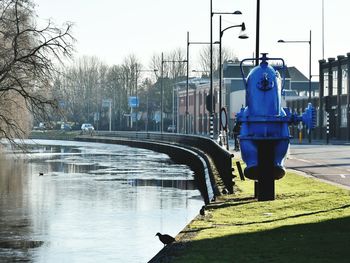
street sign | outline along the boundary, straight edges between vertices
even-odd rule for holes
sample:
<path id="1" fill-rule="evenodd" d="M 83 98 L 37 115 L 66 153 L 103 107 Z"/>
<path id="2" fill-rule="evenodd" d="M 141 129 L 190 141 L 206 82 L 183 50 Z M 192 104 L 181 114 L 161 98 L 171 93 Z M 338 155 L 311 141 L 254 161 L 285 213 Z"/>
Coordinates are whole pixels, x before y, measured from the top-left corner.
<path id="1" fill-rule="evenodd" d="M 103 99 L 102 102 L 102 107 L 106 108 L 111 106 L 112 100 L 110 99 Z"/>
<path id="2" fill-rule="evenodd" d="M 154 117 L 155 122 L 158 123 L 160 122 L 161 118 L 161 116 L 160 111 L 156 111 L 158 112 L 155 112 Z"/>
<path id="3" fill-rule="evenodd" d="M 128 103 L 129 107 L 134 108 L 139 106 L 139 101 L 138 97 L 134 96 L 129 96 L 128 99 Z"/>

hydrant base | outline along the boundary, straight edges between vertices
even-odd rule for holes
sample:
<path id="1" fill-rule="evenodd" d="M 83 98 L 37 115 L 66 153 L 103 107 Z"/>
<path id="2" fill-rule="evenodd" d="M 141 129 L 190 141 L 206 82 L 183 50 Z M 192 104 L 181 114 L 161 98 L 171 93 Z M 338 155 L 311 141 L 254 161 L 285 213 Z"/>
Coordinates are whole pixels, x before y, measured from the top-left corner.
<path id="1" fill-rule="evenodd" d="M 258 166 L 253 166 L 245 168 L 244 173 L 245 177 L 249 178 L 249 179 L 258 181 L 259 179 L 259 173 Z M 274 180 L 278 180 L 284 177 L 285 173 L 285 169 L 283 167 L 279 166 L 274 166 L 273 169 L 273 176 Z"/>

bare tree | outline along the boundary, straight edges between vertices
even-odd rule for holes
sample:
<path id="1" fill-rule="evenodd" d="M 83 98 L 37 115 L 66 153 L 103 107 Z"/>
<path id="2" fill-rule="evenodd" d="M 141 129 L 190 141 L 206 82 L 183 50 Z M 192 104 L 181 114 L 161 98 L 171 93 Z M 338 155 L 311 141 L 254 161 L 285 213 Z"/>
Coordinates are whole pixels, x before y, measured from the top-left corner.
<path id="1" fill-rule="evenodd" d="M 184 50 L 179 48 L 170 53 L 170 61 L 175 61 L 171 64 L 170 69 L 171 78 L 176 78 L 186 76 L 186 65 L 187 67 L 186 60 L 186 56 Z"/>
<path id="2" fill-rule="evenodd" d="M 210 46 L 206 46 L 200 51 L 199 56 L 199 63 L 202 71 L 210 71 Z M 223 46 L 222 51 L 222 60 L 223 64 L 224 62 L 229 60 L 236 61 L 238 60 L 237 56 L 235 55 L 233 51 Z M 216 45 L 214 46 L 213 44 L 213 69 L 214 71 L 218 71 L 219 65 L 219 49 Z"/>
<path id="3" fill-rule="evenodd" d="M 175 82 L 183 80 L 186 78 L 186 69 L 187 65 L 186 60 L 186 56 L 184 50 L 179 48 L 174 50 L 171 52 L 163 54 L 163 77 L 162 81 L 163 89 L 163 109 L 165 113 L 172 114 L 173 104 L 173 91 L 175 84 Z M 158 77 L 160 77 L 162 64 L 161 55 L 153 55 L 151 62 L 151 67 L 158 70 Z M 160 81 L 158 81 L 150 92 L 156 96 L 156 90 L 160 91 Z M 159 99 L 160 101 L 160 94 Z"/>
<path id="4" fill-rule="evenodd" d="M 68 121 L 81 122 L 90 122 L 97 121 L 96 118 L 100 112 L 102 100 L 109 98 L 112 96 L 108 73 L 109 68 L 96 57 L 85 56 L 80 58 L 70 67 L 63 70 L 64 72 L 63 76 L 57 76 L 54 84 L 55 97 L 64 103 L 63 111 L 65 114 L 64 119 L 65 117 Z"/>
<path id="5" fill-rule="evenodd" d="M 136 86 L 136 79 L 138 79 L 140 75 L 140 71 L 142 67 L 142 66 L 138 59 L 135 55 L 131 54 L 126 57 L 122 65 L 122 77 L 127 81 L 125 82 L 127 89 L 128 93 L 128 96 L 136 96 L 136 91 L 137 93 Z"/>
<path id="6" fill-rule="evenodd" d="M 160 74 L 161 64 L 161 55 L 155 54 L 153 54 L 152 58 L 151 56 L 151 60 L 149 66 L 149 67 L 153 69 L 156 69 L 158 73 L 157 72 L 158 76 Z"/>
<path id="7" fill-rule="evenodd" d="M 176 78 L 180 76 L 185 76 L 186 74 L 186 63 L 184 62 L 186 58 L 184 50 L 179 48 L 180 49 L 176 49 L 169 53 L 163 54 L 163 60 L 166 61 L 180 61 L 182 62 L 177 62 L 171 63 L 167 62 L 163 63 L 163 77 L 166 78 L 166 77 L 171 78 Z M 154 54 L 151 59 L 150 68 L 158 70 L 158 75 L 160 74 L 161 70 L 162 63 L 161 56 L 160 54 Z"/>
<path id="8" fill-rule="evenodd" d="M 71 34 L 71 24 L 67 24 L 62 28 L 57 27 L 49 20 L 44 27 L 40 27 L 36 24 L 35 17 L 34 4 L 29 0 L 2 0 L 0 3 L 0 105 L 11 104 L 5 110 L 3 105 L 0 109 L 0 137 L 6 138 L 12 142 L 14 138 L 24 138 L 29 125 L 25 120 L 25 116 L 31 113 L 34 117 L 39 116 L 47 117 L 48 109 L 57 106 L 51 91 L 53 75 L 57 70 L 57 65 L 72 56 L 74 39 Z M 19 116 L 14 115 L 12 109 L 20 110 L 23 114 Z"/>

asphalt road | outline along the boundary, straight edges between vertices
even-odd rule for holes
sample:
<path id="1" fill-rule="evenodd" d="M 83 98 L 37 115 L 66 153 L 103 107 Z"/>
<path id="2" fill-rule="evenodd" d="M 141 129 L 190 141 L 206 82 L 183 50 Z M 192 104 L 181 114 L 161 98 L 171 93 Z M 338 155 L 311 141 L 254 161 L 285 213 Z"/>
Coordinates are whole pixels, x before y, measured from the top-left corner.
<path id="1" fill-rule="evenodd" d="M 321 179 L 343 185 L 350 189 L 350 144 L 336 145 L 291 144 L 288 157 L 285 162 L 286 169 L 293 169 Z"/>
<path id="2" fill-rule="evenodd" d="M 290 147 L 289 152 L 285 161 L 285 168 L 299 171 L 311 176 L 338 184 L 342 185 L 350 190 L 350 144 L 332 145 L 323 145 L 302 143 L 304 144 L 291 144 Z M 230 140 L 230 149 L 234 154 L 236 158 L 241 158 L 240 152 L 233 151 L 233 141 Z"/>

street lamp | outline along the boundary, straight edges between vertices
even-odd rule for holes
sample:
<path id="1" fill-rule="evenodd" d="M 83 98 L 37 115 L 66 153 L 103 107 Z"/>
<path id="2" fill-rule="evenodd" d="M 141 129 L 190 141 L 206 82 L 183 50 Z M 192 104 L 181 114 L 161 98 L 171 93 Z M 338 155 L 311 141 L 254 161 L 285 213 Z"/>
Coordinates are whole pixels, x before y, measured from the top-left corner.
<path id="1" fill-rule="evenodd" d="M 213 131 L 213 115 L 214 111 L 213 91 L 213 66 L 212 68 L 213 60 L 213 15 L 218 14 L 227 14 L 240 15 L 242 14 L 241 11 L 227 12 L 213 12 L 212 5 L 212 0 L 210 0 L 210 94 L 212 102 L 211 104 L 210 115 L 210 138 L 212 139 L 214 138 Z"/>
<path id="2" fill-rule="evenodd" d="M 311 31 L 310 29 L 309 40 L 295 40 L 297 41 L 292 40 L 292 41 L 278 40 L 278 43 L 308 43 L 309 45 L 309 88 L 308 101 L 310 104 L 311 100 L 311 80 L 312 76 L 311 71 L 311 56 L 312 44 Z M 311 128 L 309 131 L 309 143 L 311 143 Z"/>
<path id="3" fill-rule="evenodd" d="M 138 95 L 138 73 L 141 72 L 154 72 L 156 75 L 157 69 L 149 70 L 151 69 L 138 69 L 137 64 L 135 64 L 135 70 L 136 74 L 135 79 L 136 97 L 136 107 L 137 109 L 139 104 Z M 138 113 L 136 110 L 136 119 L 135 126 L 136 132 L 138 129 L 138 121 L 137 117 Z M 148 111 L 147 113 L 147 125 L 148 123 Z"/>
<path id="4" fill-rule="evenodd" d="M 114 120 L 114 125 L 113 129 L 116 130 L 116 120 L 115 122 L 116 116 L 116 92 L 117 86 L 120 86 L 118 80 L 124 79 L 122 78 L 115 78 L 113 79 L 116 83 L 114 84 L 113 95 L 113 104 Z M 120 100 L 121 94 L 119 95 L 118 112 L 118 121 L 119 119 L 118 125 L 119 123 L 119 129 L 120 127 Z"/>
<path id="5" fill-rule="evenodd" d="M 257 0 L 257 7 L 256 12 L 257 10 L 256 17 L 256 45 L 255 56 L 256 60 L 255 62 L 255 66 L 258 66 L 259 64 L 259 50 L 260 32 L 260 0 Z"/>
<path id="6" fill-rule="evenodd" d="M 222 106 L 222 38 L 225 31 L 232 28 L 240 27 L 241 29 L 239 36 L 240 39 L 247 39 L 248 37 L 245 32 L 246 29 L 244 21 L 242 24 L 230 26 L 222 30 L 222 17 L 220 14 L 219 27 L 220 32 L 219 45 L 219 110 L 221 110 Z M 219 130 L 221 130 L 221 124 L 219 127 Z"/>
<path id="7" fill-rule="evenodd" d="M 163 56 L 163 52 L 162 51 L 161 58 L 161 114 L 160 119 L 161 123 L 160 128 L 162 134 L 163 130 L 163 75 L 164 63 L 185 63 L 189 61 L 185 60 L 164 60 Z M 174 73 L 175 75 L 175 72 Z M 174 108 L 174 105 L 173 106 Z"/>
<path id="8" fill-rule="evenodd" d="M 122 97 L 124 94 L 127 99 L 128 95 L 128 92 L 126 87 L 129 80 L 129 77 L 127 76 L 125 77 L 117 77 L 112 79 L 118 84 L 114 87 L 113 101 L 114 107 L 114 115 L 116 115 L 116 92 L 116 88 L 117 86 L 120 87 L 120 93 L 118 97 L 118 127 L 120 130 L 121 126 L 121 120 L 122 116 L 121 115 L 122 110 L 121 106 L 122 102 Z M 114 122 L 114 130 L 116 130 L 116 122 Z M 122 84 L 118 81 L 123 81 L 123 83 Z M 124 87 L 123 89 L 122 91 L 122 87 Z"/>
<path id="9" fill-rule="evenodd" d="M 186 103 L 185 120 L 185 133 L 187 134 L 189 133 L 188 128 L 188 119 L 189 111 L 188 113 L 189 103 L 189 48 L 190 44 L 210 44 L 210 42 L 190 42 L 189 37 L 189 32 L 187 32 L 187 66 L 186 83 Z M 210 72 L 212 72 L 211 70 Z"/>
<path id="10" fill-rule="evenodd" d="M 210 42 L 190 42 L 189 39 L 189 32 L 187 32 L 187 72 L 186 77 L 187 75 L 186 84 L 186 114 L 185 118 L 186 118 L 185 124 L 186 126 L 185 128 L 186 132 L 187 135 L 188 131 L 188 121 L 187 121 L 189 113 L 188 111 L 189 105 L 189 98 L 188 100 L 189 93 L 188 95 L 189 89 L 189 48 L 190 44 L 210 44 Z M 208 71 L 208 74 L 209 72 L 211 77 L 212 75 L 212 68 L 211 71 Z M 215 44 L 219 44 L 217 43 L 212 43 Z"/>

